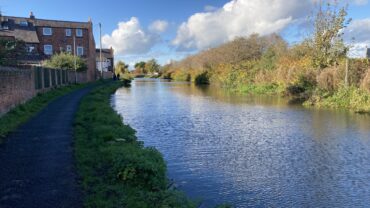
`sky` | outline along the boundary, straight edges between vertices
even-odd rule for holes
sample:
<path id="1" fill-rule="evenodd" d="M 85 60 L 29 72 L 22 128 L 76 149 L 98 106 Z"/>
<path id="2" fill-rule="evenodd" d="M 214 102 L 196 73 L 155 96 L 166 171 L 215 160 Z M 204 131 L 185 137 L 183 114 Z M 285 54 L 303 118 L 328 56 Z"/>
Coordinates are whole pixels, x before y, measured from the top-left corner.
<path id="1" fill-rule="evenodd" d="M 92 0 L 0 0 L 0 9 L 3 15 L 27 17 L 31 10 L 37 18 L 76 21 L 87 21 L 90 17 L 94 24 L 94 36 L 98 47 L 100 42 L 98 24 L 102 23 L 102 47 L 113 47 L 115 51 L 115 59 L 124 61 L 132 66 L 137 62 L 155 58 L 162 64 L 168 63 L 172 60 L 179 60 L 191 54 L 214 47 L 240 36 L 247 36 L 253 33 L 258 33 L 262 35 L 267 35 L 271 33 L 279 33 L 290 43 L 300 42 L 307 34 L 307 16 L 311 14 L 319 0 L 106 0 L 102 1 Z M 365 48 L 370 45 L 370 5 L 369 0 L 338 0 L 342 4 L 348 4 L 348 17 L 354 19 L 345 30 L 344 40 L 351 45 L 351 56 L 361 57 L 365 56 Z"/>

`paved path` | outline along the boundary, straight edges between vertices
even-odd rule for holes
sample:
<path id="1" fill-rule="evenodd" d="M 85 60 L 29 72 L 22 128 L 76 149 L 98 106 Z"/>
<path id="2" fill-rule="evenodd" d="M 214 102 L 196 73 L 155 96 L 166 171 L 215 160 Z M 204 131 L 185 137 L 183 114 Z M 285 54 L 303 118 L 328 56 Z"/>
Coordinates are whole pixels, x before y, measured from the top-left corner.
<path id="1" fill-rule="evenodd" d="M 90 88 L 84 88 L 61 97 L 54 101 L 46 108 L 33 118 L 23 125 L 15 132 L 8 136 L 4 144 L 0 145 L 0 208 L 61 208 L 82 207 L 81 193 L 77 182 L 76 170 L 74 163 L 72 144 L 73 140 L 73 124 L 74 116 L 81 98 L 89 92 Z"/>

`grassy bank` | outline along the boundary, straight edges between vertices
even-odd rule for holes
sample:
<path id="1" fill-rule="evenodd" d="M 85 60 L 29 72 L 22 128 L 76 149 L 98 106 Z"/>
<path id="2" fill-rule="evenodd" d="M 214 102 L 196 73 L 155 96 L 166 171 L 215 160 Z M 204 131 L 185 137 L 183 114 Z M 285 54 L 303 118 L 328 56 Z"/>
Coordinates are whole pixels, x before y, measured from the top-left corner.
<path id="1" fill-rule="evenodd" d="M 86 85 L 70 85 L 72 86 L 67 86 L 54 89 L 49 91 L 45 93 L 41 93 L 36 96 L 25 103 L 19 105 L 1 117 L 0 118 L 0 144 L 2 139 L 8 134 L 13 131 L 19 126 L 24 123 L 37 113 L 47 106 L 50 102 L 59 97 L 77 89 L 84 87 Z"/>
<path id="2" fill-rule="evenodd" d="M 169 189 L 171 183 L 167 180 L 166 173 L 166 165 L 160 152 L 153 148 L 144 147 L 142 142 L 138 141 L 132 128 L 122 123 L 122 118 L 110 107 L 110 96 L 115 90 L 123 85 L 121 82 L 114 82 L 98 88 L 94 90 L 87 96 L 82 101 L 77 114 L 75 122 L 75 152 L 77 160 L 78 169 L 82 178 L 82 183 L 86 194 L 85 203 L 85 207 L 127 207 L 134 208 L 138 207 L 142 208 L 171 207 L 196 207 L 196 204 L 187 199 L 183 194 L 175 190 Z"/>
<path id="3" fill-rule="evenodd" d="M 365 91 L 358 88 L 351 86 L 353 87 L 342 87 L 337 90 L 333 93 L 330 93 L 326 91 L 318 91 L 313 94 L 304 104 L 304 106 L 314 106 L 320 108 L 349 109 L 356 112 L 361 113 L 370 113 L 370 94 Z"/>

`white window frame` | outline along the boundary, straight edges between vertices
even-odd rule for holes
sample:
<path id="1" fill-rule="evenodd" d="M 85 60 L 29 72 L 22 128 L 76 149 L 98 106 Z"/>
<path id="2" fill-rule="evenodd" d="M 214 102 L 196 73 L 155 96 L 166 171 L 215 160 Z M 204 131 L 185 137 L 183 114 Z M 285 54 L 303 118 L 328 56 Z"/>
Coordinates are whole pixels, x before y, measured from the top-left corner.
<path id="1" fill-rule="evenodd" d="M 49 44 L 45 44 L 47 45 L 44 45 L 44 54 L 47 55 L 52 55 L 53 53 L 53 46 Z"/>
<path id="2" fill-rule="evenodd" d="M 43 35 L 46 36 L 51 36 L 52 34 L 52 28 L 48 27 L 44 27 L 43 30 Z"/>
<path id="3" fill-rule="evenodd" d="M 66 29 L 65 30 L 66 36 L 68 37 L 72 36 L 72 29 L 68 28 Z"/>
<path id="4" fill-rule="evenodd" d="M 68 53 L 72 53 L 72 45 L 67 45 L 66 48 L 66 52 Z"/>
<path id="5" fill-rule="evenodd" d="M 82 46 L 78 46 L 76 52 L 78 53 L 75 55 L 79 56 L 83 56 L 84 54 L 84 48 Z"/>
<path id="6" fill-rule="evenodd" d="M 76 37 L 83 37 L 83 30 L 79 28 L 77 29 L 76 30 Z"/>

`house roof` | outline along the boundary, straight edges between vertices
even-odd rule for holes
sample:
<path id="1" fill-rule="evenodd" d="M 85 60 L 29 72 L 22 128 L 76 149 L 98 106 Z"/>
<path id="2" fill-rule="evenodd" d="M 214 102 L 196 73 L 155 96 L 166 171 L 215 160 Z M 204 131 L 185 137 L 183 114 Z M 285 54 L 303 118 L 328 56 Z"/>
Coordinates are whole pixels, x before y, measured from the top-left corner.
<path id="1" fill-rule="evenodd" d="M 106 58 L 113 58 L 114 54 L 113 56 L 113 50 L 111 49 L 102 49 L 102 56 Z M 96 49 L 96 57 L 99 58 L 100 56 L 100 49 Z"/>
<path id="2" fill-rule="evenodd" d="M 15 29 L 13 30 L 0 30 L 0 37 L 11 37 L 16 39 L 21 40 L 27 43 L 38 43 L 40 42 L 38 38 L 37 34 L 35 30 L 29 30 Z"/>
<path id="3" fill-rule="evenodd" d="M 26 21 L 33 24 L 34 26 L 45 27 L 56 27 L 73 28 L 77 28 L 86 29 L 90 28 L 92 23 L 90 21 L 88 22 L 68 21 L 55 20 L 51 20 L 32 18 L 19 17 L 9 16 L 2 16 L 2 20 L 6 19 L 10 19 L 16 22 L 25 21 Z"/>

